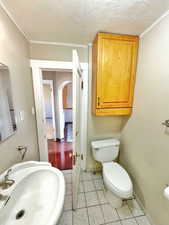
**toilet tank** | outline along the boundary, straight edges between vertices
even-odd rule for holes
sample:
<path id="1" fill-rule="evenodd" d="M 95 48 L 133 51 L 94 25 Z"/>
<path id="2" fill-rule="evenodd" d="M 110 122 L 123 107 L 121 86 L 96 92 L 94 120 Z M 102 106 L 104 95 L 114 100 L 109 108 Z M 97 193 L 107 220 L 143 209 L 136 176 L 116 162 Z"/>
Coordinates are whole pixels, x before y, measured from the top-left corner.
<path id="1" fill-rule="evenodd" d="M 92 141 L 91 144 L 92 148 L 93 156 L 95 160 L 102 163 L 104 162 L 108 162 L 112 161 L 116 159 L 119 153 L 119 149 L 120 141 L 116 139 L 106 139 L 104 140 Z"/>

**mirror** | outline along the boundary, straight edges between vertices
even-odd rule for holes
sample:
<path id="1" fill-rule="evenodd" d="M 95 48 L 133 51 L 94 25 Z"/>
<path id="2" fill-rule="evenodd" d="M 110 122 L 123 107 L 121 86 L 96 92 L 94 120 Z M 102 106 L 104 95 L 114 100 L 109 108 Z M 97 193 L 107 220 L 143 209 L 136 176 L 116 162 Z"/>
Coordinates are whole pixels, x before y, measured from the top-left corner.
<path id="1" fill-rule="evenodd" d="M 0 142 L 3 141 L 10 136 L 15 132 L 17 128 L 16 125 L 15 114 L 12 97 L 11 83 L 10 78 L 10 73 L 8 67 L 5 65 L 0 63 Z"/>

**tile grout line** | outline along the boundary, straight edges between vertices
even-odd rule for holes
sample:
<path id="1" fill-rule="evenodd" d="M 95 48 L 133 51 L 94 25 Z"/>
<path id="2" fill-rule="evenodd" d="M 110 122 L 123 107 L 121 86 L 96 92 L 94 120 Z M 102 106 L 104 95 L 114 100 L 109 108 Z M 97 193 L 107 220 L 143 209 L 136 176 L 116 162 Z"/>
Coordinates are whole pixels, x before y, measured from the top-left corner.
<path id="1" fill-rule="evenodd" d="M 139 225 L 138 221 L 135 219 L 142 216 L 145 216 L 145 213 L 143 211 L 143 215 L 138 216 L 134 216 L 134 214 L 133 214 L 131 209 L 128 204 L 126 200 L 126 204 L 127 204 L 130 211 L 132 215 L 135 220 L 137 225 Z M 139 206 L 141 210 L 142 210 L 140 206 Z M 137 200 L 136 199 L 136 201 L 137 201 Z M 138 202 L 137 203 L 138 205 Z"/>
<path id="2" fill-rule="evenodd" d="M 90 223 L 88 211 L 87 202 L 85 192 L 84 193 L 85 200 L 86 206 L 86 208 L 88 220 L 88 224 L 90 225 Z M 83 185 L 83 191 L 84 189 L 84 183 Z"/>
<path id="3" fill-rule="evenodd" d="M 97 189 L 94 180 L 101 180 L 104 178 L 101 179 L 100 177 L 97 179 L 93 179 L 95 178 L 84 180 L 80 180 L 80 181 L 82 185 L 82 191 L 79 190 L 78 195 L 83 194 L 84 196 L 85 203 L 86 207 L 81 207 L 76 209 L 86 209 L 87 215 L 88 224 L 91 225 L 90 222 L 89 218 L 88 209 L 95 206 L 100 206 L 103 217 L 104 223 L 100 225 L 105 225 L 111 223 L 118 222 L 122 225 L 122 222 L 127 220 L 134 219 L 137 225 L 139 225 L 139 222 L 135 219 L 141 217 L 146 216 L 144 212 L 143 213 L 142 215 L 134 216 L 133 212 L 132 214 L 132 209 L 131 209 L 126 200 L 126 205 L 128 206 L 129 210 L 130 211 L 132 216 L 131 218 L 127 218 L 121 219 L 117 210 L 118 209 L 115 209 L 117 214 L 119 218 L 118 220 L 106 223 L 105 217 L 104 215 L 102 206 L 111 203 L 107 202 L 101 203 L 98 193 L 99 191 L 103 191 L 103 195 L 104 193 L 104 189 Z M 86 193 L 92 193 L 90 192 L 95 192 L 97 197 L 98 204 L 89 206 L 87 204 Z M 93 184 L 95 188 L 95 190 L 91 191 L 85 191 L 84 189 L 84 185 L 85 181 L 92 181 Z M 71 209 L 64 210 L 65 212 L 72 211 L 72 225 L 74 225 L 74 223 L 73 208 Z M 69 182 L 66 182 L 66 184 L 70 184 L 72 188 L 72 182 L 73 181 Z M 72 189 L 71 190 L 71 194 L 67 194 L 66 196 L 72 196 Z M 140 209 L 142 210 L 141 207 Z M 71 179 L 72 181 L 72 177 Z M 105 198 L 105 195 L 104 196 Z"/>
<path id="4" fill-rule="evenodd" d="M 104 223 L 104 225 L 106 221 L 105 218 L 104 213 L 102 208 L 102 204 L 100 202 L 98 194 L 98 190 L 96 190 L 97 200 L 98 198 L 99 206 L 100 206 L 103 217 Z M 96 189 L 96 186 L 94 182 L 95 187 Z"/>
<path id="5" fill-rule="evenodd" d="M 137 225 L 139 225 L 132 212 L 132 211 L 129 206 L 127 202 L 127 201 L 126 199 L 126 203 L 128 207 L 130 212 L 131 212 L 132 217 L 133 217 Z"/>

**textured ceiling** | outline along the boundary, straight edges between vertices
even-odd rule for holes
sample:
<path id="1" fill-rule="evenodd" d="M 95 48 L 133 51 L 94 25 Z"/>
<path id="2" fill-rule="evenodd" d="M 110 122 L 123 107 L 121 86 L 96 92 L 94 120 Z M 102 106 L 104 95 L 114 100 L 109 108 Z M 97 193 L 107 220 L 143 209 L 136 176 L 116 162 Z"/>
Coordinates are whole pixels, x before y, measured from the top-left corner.
<path id="1" fill-rule="evenodd" d="M 81 44 L 86 44 L 92 41 L 95 35 L 98 31 L 139 35 L 169 8 L 169 0 L 1 0 L 11 14 L 16 22 L 24 32 L 29 39 L 32 40 L 56 42 L 61 42 Z"/>

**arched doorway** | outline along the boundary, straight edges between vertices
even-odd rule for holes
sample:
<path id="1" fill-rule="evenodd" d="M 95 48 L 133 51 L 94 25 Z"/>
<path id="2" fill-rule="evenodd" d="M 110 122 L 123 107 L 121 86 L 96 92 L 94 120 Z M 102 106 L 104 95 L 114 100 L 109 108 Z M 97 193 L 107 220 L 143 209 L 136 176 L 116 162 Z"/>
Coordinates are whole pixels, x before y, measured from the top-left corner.
<path id="1" fill-rule="evenodd" d="M 65 126 L 69 121 L 71 124 L 72 120 L 72 81 L 65 81 L 61 83 L 58 89 L 58 106 L 57 115 L 56 115 L 58 118 L 58 125 L 57 129 L 59 133 L 60 140 L 65 139 L 66 139 L 65 135 Z"/>
<path id="2" fill-rule="evenodd" d="M 56 75 L 56 78 L 54 88 L 54 92 L 55 106 L 54 104 L 55 112 L 55 120 L 56 140 L 48 140 L 48 151 L 49 161 L 52 165 L 53 166 L 62 170 L 68 169 L 72 169 L 72 136 L 72 76 L 65 76 L 64 74 L 57 77 Z"/>

